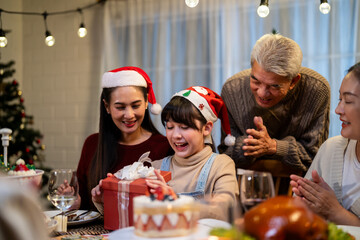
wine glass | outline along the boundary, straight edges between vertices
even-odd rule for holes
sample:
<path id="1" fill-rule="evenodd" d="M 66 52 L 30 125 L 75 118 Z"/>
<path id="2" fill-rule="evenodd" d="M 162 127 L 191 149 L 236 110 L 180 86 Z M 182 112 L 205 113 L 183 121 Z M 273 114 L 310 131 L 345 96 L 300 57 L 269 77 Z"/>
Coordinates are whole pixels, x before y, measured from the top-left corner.
<path id="1" fill-rule="evenodd" d="M 63 212 L 67 210 L 72 206 L 76 200 L 78 193 L 78 183 L 76 173 L 76 171 L 69 169 L 57 169 L 51 171 L 49 180 L 48 189 L 48 194 L 49 192 L 48 198 L 54 206 L 61 210 L 62 215 L 65 213 Z"/>
<path id="2" fill-rule="evenodd" d="M 242 173 L 240 184 L 240 200 L 243 208 L 246 211 L 264 201 L 275 196 L 274 184 L 271 173 L 267 172 L 263 172 L 247 170 Z"/>

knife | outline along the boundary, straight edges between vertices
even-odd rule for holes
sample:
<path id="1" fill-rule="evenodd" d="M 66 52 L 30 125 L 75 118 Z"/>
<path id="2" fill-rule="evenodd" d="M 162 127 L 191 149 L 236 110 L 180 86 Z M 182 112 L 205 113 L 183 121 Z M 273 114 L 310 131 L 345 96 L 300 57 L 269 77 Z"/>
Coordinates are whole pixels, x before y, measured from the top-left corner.
<path id="1" fill-rule="evenodd" d="M 75 221 L 80 220 L 81 217 L 84 218 L 92 212 L 89 210 L 86 211 L 80 214 L 70 221 Z"/>

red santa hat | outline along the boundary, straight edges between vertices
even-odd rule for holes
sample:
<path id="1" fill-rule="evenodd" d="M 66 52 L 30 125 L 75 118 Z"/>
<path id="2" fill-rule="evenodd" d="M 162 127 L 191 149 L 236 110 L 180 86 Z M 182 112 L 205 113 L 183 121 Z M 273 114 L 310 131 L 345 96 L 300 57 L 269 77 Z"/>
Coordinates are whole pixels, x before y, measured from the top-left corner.
<path id="1" fill-rule="evenodd" d="M 139 86 L 147 88 L 148 97 L 148 101 L 152 104 L 151 111 L 154 114 L 160 114 L 162 107 L 156 101 L 155 95 L 153 91 L 152 83 L 149 77 L 146 72 L 141 69 L 137 67 L 130 66 L 126 66 L 109 71 L 104 73 L 102 79 L 102 88 L 108 88 L 126 86 Z"/>
<path id="2" fill-rule="evenodd" d="M 221 120 L 221 124 L 223 129 L 227 135 L 224 141 L 227 146 L 231 146 L 235 144 L 235 137 L 231 135 L 230 125 L 229 122 L 227 110 L 225 104 L 220 96 L 209 88 L 198 86 L 193 86 L 179 92 L 173 96 L 180 96 L 185 98 L 189 100 L 201 113 L 205 118 L 208 121 L 216 122 L 218 118 Z"/>

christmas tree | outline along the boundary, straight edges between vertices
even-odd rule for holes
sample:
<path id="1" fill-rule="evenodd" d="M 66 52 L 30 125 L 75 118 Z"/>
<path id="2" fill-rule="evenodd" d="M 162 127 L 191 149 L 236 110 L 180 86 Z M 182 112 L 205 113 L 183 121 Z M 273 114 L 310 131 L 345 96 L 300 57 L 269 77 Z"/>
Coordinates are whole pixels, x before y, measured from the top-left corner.
<path id="1" fill-rule="evenodd" d="M 5 64 L 0 63 L 0 128 L 8 128 L 12 130 L 11 139 L 8 148 L 8 160 L 12 165 L 17 159 L 21 158 L 24 159 L 27 164 L 32 164 L 42 166 L 43 158 L 42 152 L 46 147 L 41 143 L 42 135 L 39 131 L 32 128 L 33 122 L 33 116 L 27 115 L 25 110 L 24 101 L 21 90 L 19 90 L 19 83 L 12 77 L 15 72 L 15 69 L 13 69 L 14 61 L 11 61 Z M 0 153 L 3 154 L 3 148 L 1 147 Z M 3 156 L 0 156 L 2 161 Z"/>

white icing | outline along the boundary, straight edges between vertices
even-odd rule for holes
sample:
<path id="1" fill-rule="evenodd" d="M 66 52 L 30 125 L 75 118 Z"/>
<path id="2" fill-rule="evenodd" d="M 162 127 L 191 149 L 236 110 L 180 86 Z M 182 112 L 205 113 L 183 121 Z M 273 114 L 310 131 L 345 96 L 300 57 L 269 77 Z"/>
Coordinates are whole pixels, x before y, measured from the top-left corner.
<path id="1" fill-rule="evenodd" d="M 153 217 L 152 218 L 156 225 L 157 226 L 159 227 L 159 225 L 160 227 L 164 218 L 164 215 L 162 214 L 155 214 L 151 216 Z"/>
<path id="2" fill-rule="evenodd" d="M 24 171 L 15 171 L 11 170 L 7 173 L 10 175 L 15 176 L 29 176 L 36 175 L 36 171 L 31 169 L 32 170 Z"/>
<path id="3" fill-rule="evenodd" d="M 22 165 L 20 164 L 25 165 L 25 161 L 23 159 L 20 158 L 16 161 L 16 165 Z"/>
<path id="4" fill-rule="evenodd" d="M 170 222 L 172 226 L 176 226 L 177 223 L 179 218 L 179 214 L 177 213 L 171 213 L 167 214 L 167 217 Z"/>
<path id="5" fill-rule="evenodd" d="M 135 162 L 131 165 L 128 165 L 116 172 L 116 173 L 113 175 L 119 179 L 124 180 L 134 180 L 140 178 L 152 178 L 155 176 L 154 169 L 155 168 L 151 167 L 144 166 L 142 162 Z"/>
<path id="6" fill-rule="evenodd" d="M 179 207 L 186 205 L 190 205 L 194 203 L 194 198 L 189 196 L 181 196 L 175 200 L 171 201 L 167 200 L 164 201 L 160 200 L 152 200 L 148 197 L 143 195 L 144 196 L 138 196 L 133 199 L 134 203 L 135 206 L 136 204 L 136 207 L 157 208 L 162 208 L 167 207 L 169 206 L 174 208 Z"/>
<path id="7" fill-rule="evenodd" d="M 134 214 L 135 222 L 142 221 L 142 225 L 139 226 L 148 224 L 150 217 L 158 228 L 144 231 L 143 227 L 137 228 L 138 224 L 135 224 L 135 234 L 139 236 L 150 237 L 171 237 L 188 235 L 196 230 L 196 222 L 193 218 L 197 219 L 198 215 L 192 212 L 198 210 L 194 209 L 195 201 L 193 197 L 187 196 L 181 196 L 175 200 L 171 201 L 167 200 L 161 201 L 155 199 L 153 200 L 147 196 L 138 196 L 133 198 Z M 178 221 L 183 213 L 188 224 L 178 226 Z M 165 216 L 168 219 L 171 226 L 164 225 L 164 220 Z M 137 215 L 141 215 L 141 219 L 136 217 Z"/>
<path id="8" fill-rule="evenodd" d="M 147 223 L 149 217 L 148 214 L 142 214 L 140 215 L 142 223 L 145 224 Z"/>
<path id="9" fill-rule="evenodd" d="M 183 213 L 187 221 L 190 221 L 192 216 L 192 212 L 190 211 L 184 211 L 184 213 Z"/>

